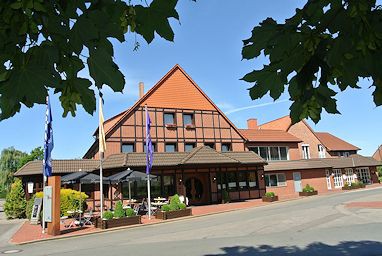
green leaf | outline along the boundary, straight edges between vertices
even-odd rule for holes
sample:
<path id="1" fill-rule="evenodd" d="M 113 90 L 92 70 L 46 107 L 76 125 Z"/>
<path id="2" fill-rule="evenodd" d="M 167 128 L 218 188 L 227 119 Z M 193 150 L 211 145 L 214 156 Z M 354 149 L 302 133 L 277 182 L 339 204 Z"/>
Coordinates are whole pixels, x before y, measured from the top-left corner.
<path id="1" fill-rule="evenodd" d="M 114 63 L 110 54 L 105 48 L 100 47 L 90 51 L 90 56 L 87 61 L 88 62 L 89 70 L 91 76 L 94 80 L 97 87 L 101 88 L 104 84 L 108 85 L 116 92 L 122 92 L 125 82 L 123 74 L 119 71 L 118 66 Z"/>

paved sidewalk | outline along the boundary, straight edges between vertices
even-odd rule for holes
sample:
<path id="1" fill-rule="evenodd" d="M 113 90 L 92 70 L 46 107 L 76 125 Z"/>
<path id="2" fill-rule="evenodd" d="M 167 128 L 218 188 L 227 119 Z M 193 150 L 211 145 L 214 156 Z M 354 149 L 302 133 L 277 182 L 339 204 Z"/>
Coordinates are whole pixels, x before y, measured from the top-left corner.
<path id="1" fill-rule="evenodd" d="M 165 221 L 153 218 L 150 221 L 146 216 L 142 216 L 142 224 L 118 228 L 103 230 L 96 228 L 92 226 L 80 228 L 76 227 L 68 229 L 63 226 L 61 228 L 62 234 L 54 237 L 46 234 L 42 234 L 42 229 L 40 225 L 30 225 L 28 221 L 25 222 L 12 238 L 10 242 L 17 244 L 25 243 L 45 239 L 53 239 L 65 237 L 69 237 L 87 234 L 111 231 L 112 230 L 142 227 L 142 226 L 175 221 L 180 219 L 167 220 Z M 278 202 L 269 203 L 265 203 L 260 199 L 247 200 L 242 202 L 234 202 L 226 204 L 220 204 L 201 206 L 196 206 L 192 207 L 192 212 L 193 216 L 184 218 L 190 218 L 207 215 L 222 213 L 224 212 L 250 208 L 263 206 L 280 202 L 284 202 L 292 200 L 297 200 L 303 198 L 296 195 L 292 195 L 290 196 L 282 196 Z M 355 191 L 334 190 L 326 193 L 319 194 L 319 196 L 342 193 L 351 193 Z M 381 183 L 367 186 L 367 189 L 378 187 L 382 187 Z"/>

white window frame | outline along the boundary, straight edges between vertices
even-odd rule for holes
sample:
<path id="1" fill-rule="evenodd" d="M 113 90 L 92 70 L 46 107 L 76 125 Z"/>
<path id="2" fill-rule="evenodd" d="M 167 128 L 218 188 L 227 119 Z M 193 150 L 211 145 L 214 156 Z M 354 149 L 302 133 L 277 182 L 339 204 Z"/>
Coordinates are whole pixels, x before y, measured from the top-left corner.
<path id="1" fill-rule="evenodd" d="M 308 159 L 312 158 L 310 156 L 310 145 L 308 144 L 303 144 L 301 145 L 302 151 L 302 155 L 303 159 Z M 307 150 L 307 152 L 305 152 L 304 148 L 308 149 Z"/>
<path id="2" fill-rule="evenodd" d="M 353 169 L 351 168 L 347 168 L 346 170 L 345 168 L 346 182 L 350 187 L 351 183 L 354 183 L 355 182 Z"/>
<path id="3" fill-rule="evenodd" d="M 331 190 L 332 189 L 331 178 L 331 174 L 329 170 L 327 169 L 325 170 L 326 174 L 326 181 L 328 190 Z"/>
<path id="4" fill-rule="evenodd" d="M 342 170 L 340 169 L 333 169 L 333 171 L 334 177 L 333 175 L 334 181 L 334 187 L 337 188 L 342 188 L 344 184 L 342 174 Z"/>
<path id="5" fill-rule="evenodd" d="M 318 154 L 319 158 L 325 158 L 325 153 L 326 155 L 325 148 L 322 144 L 318 144 Z"/>
<path id="6" fill-rule="evenodd" d="M 265 174 L 265 176 L 268 176 L 268 180 L 270 180 L 269 176 L 274 175 L 276 175 L 277 183 L 277 185 L 275 186 L 265 186 L 268 187 L 283 187 L 287 186 L 287 182 L 285 173 L 273 173 L 269 174 Z M 283 175 L 285 180 L 284 182 L 279 182 L 279 175 Z"/>
<path id="7" fill-rule="evenodd" d="M 371 184 L 372 182 L 370 174 L 370 170 L 369 167 L 359 167 L 361 168 L 356 168 L 356 172 L 358 181 L 361 181 L 365 183 L 366 184 Z M 366 181 L 366 182 L 363 181 L 367 180 Z"/>
<path id="8" fill-rule="evenodd" d="M 266 148 L 268 158 L 264 160 L 269 161 L 285 161 L 290 160 L 289 153 L 289 147 L 287 146 L 251 146 L 247 148 L 250 150 L 253 151 L 255 150 L 251 150 L 257 148 L 258 155 L 261 156 L 260 153 L 260 148 Z M 278 154 L 280 159 L 276 160 L 272 160 L 271 158 L 271 154 L 270 149 L 272 147 L 277 147 L 278 149 Z M 285 148 L 286 150 L 287 156 L 287 160 L 281 159 L 281 153 L 280 148 Z"/>

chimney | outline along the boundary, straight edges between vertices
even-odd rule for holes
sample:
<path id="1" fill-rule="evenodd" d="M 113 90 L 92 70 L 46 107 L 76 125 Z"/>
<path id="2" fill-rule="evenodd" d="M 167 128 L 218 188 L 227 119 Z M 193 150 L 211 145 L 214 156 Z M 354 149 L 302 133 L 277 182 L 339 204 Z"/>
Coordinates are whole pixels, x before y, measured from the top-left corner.
<path id="1" fill-rule="evenodd" d="M 139 98 L 142 98 L 144 94 L 144 83 L 143 82 L 139 82 Z"/>
<path id="2" fill-rule="evenodd" d="M 255 129 L 257 130 L 258 128 L 257 119 L 255 118 L 251 118 L 247 120 L 247 123 L 248 129 Z"/>

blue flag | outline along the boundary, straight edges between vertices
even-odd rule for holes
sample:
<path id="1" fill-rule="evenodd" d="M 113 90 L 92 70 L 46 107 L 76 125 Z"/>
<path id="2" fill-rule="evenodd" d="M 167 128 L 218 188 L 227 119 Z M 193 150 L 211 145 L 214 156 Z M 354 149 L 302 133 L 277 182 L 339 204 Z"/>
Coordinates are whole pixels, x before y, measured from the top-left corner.
<path id="1" fill-rule="evenodd" d="M 152 142 L 150 132 L 151 124 L 151 120 L 147 110 L 147 105 L 145 109 L 146 115 L 146 174 L 150 174 L 151 168 L 152 168 L 153 158 L 153 153 Z"/>
<path id="2" fill-rule="evenodd" d="M 51 108 L 50 103 L 49 96 L 47 96 L 47 104 L 46 117 L 45 128 L 44 149 L 43 170 L 43 172 L 44 176 L 48 177 L 52 175 L 52 164 L 51 153 L 53 149 L 54 145 L 53 140 L 52 117 Z"/>

